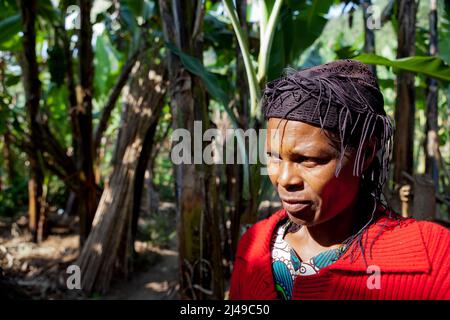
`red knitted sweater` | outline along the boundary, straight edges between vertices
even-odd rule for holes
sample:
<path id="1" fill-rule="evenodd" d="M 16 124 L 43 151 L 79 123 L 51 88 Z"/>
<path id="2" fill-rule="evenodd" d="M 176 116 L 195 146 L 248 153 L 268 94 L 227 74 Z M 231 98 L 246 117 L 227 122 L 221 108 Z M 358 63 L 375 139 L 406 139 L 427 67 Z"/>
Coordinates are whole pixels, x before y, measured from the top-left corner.
<path id="1" fill-rule="evenodd" d="M 450 300 L 449 256 L 450 252 L 450 231 L 434 223 L 401 218 L 400 222 L 391 220 L 385 214 L 369 227 L 367 237 L 363 239 L 363 243 L 371 244 L 383 224 L 387 225 L 373 244 L 371 256 L 367 251 L 365 255 L 367 265 L 358 249 L 351 263 L 351 247 L 335 263 L 321 269 L 318 274 L 309 276 L 298 276 L 294 282 L 293 299 L 441 299 Z M 277 223 L 286 216 L 286 211 L 280 210 L 268 218 L 255 224 L 244 235 L 239 243 L 231 280 L 230 299 L 258 300 L 263 299 L 277 299 L 271 266 L 270 240 Z M 377 283 L 373 269 L 368 270 L 366 265 L 378 267 L 381 275 Z"/>

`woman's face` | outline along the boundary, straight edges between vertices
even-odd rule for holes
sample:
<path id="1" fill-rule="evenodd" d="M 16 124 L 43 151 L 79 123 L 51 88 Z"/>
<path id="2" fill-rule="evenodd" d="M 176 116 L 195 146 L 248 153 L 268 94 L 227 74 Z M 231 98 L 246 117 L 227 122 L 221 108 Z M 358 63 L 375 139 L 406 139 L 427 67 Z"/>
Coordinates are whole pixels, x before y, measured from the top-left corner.
<path id="1" fill-rule="evenodd" d="M 355 202 L 359 187 L 360 178 L 353 176 L 354 152 L 345 155 L 342 161 L 342 168 L 337 178 L 335 172 L 339 162 L 339 155 L 335 145 L 326 134 L 326 132 L 317 127 L 302 122 L 270 118 L 268 124 L 267 144 L 268 162 L 268 170 L 270 178 L 278 193 L 284 207 L 291 219 L 294 223 L 310 226 L 320 224 L 333 218 L 352 207 Z"/>

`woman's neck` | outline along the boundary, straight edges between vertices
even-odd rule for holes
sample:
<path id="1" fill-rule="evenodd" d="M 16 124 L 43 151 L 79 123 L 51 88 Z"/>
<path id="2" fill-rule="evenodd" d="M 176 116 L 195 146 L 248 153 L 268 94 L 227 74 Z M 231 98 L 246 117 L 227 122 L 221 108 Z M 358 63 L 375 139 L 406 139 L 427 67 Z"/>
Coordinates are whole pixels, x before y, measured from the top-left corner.
<path id="1" fill-rule="evenodd" d="M 367 203 L 367 197 L 362 201 L 355 200 L 352 206 L 348 207 L 345 211 L 341 212 L 331 219 L 316 225 L 303 227 L 295 233 L 287 234 L 285 239 L 297 252 L 304 262 L 308 260 L 314 256 L 324 251 L 338 247 L 346 240 L 357 233 L 367 222 L 369 218 L 367 213 L 368 209 L 358 204 Z"/>

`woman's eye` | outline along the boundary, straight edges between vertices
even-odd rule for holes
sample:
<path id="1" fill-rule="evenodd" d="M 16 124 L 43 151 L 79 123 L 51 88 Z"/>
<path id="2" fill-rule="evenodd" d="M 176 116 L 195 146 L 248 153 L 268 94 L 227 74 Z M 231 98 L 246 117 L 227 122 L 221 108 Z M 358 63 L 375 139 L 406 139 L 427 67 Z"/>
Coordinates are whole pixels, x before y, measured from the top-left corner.
<path id="1" fill-rule="evenodd" d="M 328 161 L 327 159 L 319 158 L 310 157 L 308 158 L 304 157 L 300 162 L 307 166 L 311 166 L 320 165 L 326 164 Z"/>
<path id="2" fill-rule="evenodd" d="M 279 157 L 270 153 L 267 153 L 267 155 L 268 159 L 272 162 L 279 162 L 282 160 Z"/>

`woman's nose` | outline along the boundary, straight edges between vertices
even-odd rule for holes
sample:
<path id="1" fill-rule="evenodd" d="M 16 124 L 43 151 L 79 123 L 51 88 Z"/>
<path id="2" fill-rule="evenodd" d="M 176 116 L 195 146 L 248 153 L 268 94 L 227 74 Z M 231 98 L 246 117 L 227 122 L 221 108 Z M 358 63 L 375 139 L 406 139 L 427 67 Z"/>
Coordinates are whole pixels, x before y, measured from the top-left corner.
<path id="1" fill-rule="evenodd" d="M 303 188 L 303 180 L 294 163 L 287 161 L 282 161 L 279 168 L 278 184 L 288 190 L 295 190 Z"/>

